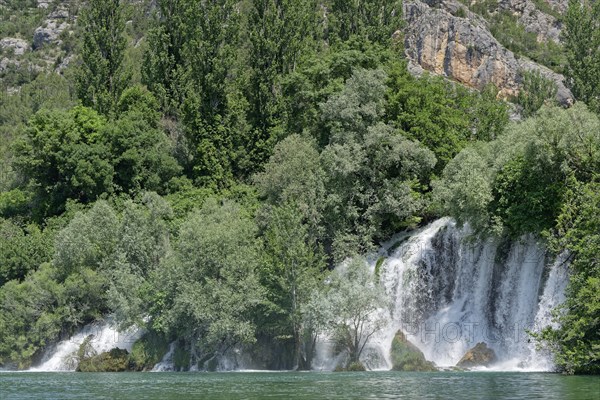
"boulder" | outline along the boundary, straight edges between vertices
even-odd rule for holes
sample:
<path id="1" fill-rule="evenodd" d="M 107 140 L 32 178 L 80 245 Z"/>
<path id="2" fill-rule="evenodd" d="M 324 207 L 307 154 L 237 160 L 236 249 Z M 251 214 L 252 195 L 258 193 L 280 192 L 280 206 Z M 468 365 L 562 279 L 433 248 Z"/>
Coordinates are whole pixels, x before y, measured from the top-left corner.
<path id="1" fill-rule="evenodd" d="M 116 348 L 114 348 L 109 351 L 81 359 L 76 370 L 79 372 L 121 372 L 130 370 L 130 358 L 127 350 Z"/>
<path id="2" fill-rule="evenodd" d="M 61 42 L 59 38 L 61 33 L 69 27 L 68 23 L 57 20 L 46 20 L 43 25 L 35 29 L 33 39 L 33 48 L 37 49 L 41 47 L 45 44 L 54 44 L 59 45 Z"/>
<path id="3" fill-rule="evenodd" d="M 468 350 L 465 354 L 457 364 L 456 366 L 462 368 L 468 368 L 482 366 L 488 366 L 496 361 L 496 356 L 494 351 L 488 347 L 486 343 L 481 342 L 476 344 L 476 346 Z"/>
<path id="4" fill-rule="evenodd" d="M 392 370 L 399 371 L 436 371 L 437 369 L 434 363 L 426 360 L 422 352 L 413 344 L 407 340 L 403 332 L 399 330 L 396 334 L 392 342 L 391 349 Z"/>

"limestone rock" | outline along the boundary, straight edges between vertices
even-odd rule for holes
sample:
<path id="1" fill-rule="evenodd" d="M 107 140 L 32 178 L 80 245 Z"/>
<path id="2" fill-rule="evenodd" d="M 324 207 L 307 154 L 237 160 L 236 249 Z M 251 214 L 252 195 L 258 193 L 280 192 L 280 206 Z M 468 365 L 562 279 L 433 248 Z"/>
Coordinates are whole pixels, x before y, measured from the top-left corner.
<path id="1" fill-rule="evenodd" d="M 12 38 L 4 38 L 0 40 L 0 48 L 3 50 L 9 49 L 13 49 L 15 55 L 23 55 L 26 51 L 30 49 L 29 43 L 25 40 L 17 38 Z"/>
<path id="2" fill-rule="evenodd" d="M 16 67 L 20 66 L 20 62 L 16 60 L 7 58 L 8 57 L 3 57 L 0 61 L 0 73 L 1 73 L 8 69 L 12 67 Z"/>
<path id="3" fill-rule="evenodd" d="M 396 334 L 392 342 L 391 350 L 392 370 L 401 371 L 436 371 L 437 369 L 433 363 L 426 360 L 422 352 L 413 344 L 407 340 L 403 332 L 399 330 Z"/>
<path id="4" fill-rule="evenodd" d="M 58 8 L 49 14 L 41 26 L 40 26 L 34 31 L 33 42 L 33 48 L 37 49 L 46 44 L 60 45 L 61 43 L 60 36 L 62 32 L 70 28 L 70 24 L 67 22 L 70 18 L 70 14 L 68 10 L 63 8 Z"/>
<path id="5" fill-rule="evenodd" d="M 45 24 L 35 29 L 33 39 L 33 48 L 37 49 L 41 47 L 45 44 L 51 44 L 60 45 L 61 42 L 59 38 L 61 33 L 66 30 L 69 26 L 69 24 L 65 22 L 61 22 L 58 20 L 46 20 Z"/>
<path id="6" fill-rule="evenodd" d="M 476 346 L 468 350 L 465 354 L 457 364 L 456 366 L 463 368 L 468 368 L 480 366 L 488 366 L 496 361 L 496 357 L 495 352 L 491 349 L 485 344 L 485 343 L 481 342 L 476 344 Z"/>
<path id="7" fill-rule="evenodd" d="M 502 46 L 489 31 L 486 22 L 479 17 L 468 14 L 466 18 L 453 15 L 448 10 L 454 0 L 445 0 L 433 7 L 419 0 L 412 0 L 404 3 L 404 17 L 407 23 L 405 30 L 405 53 L 411 64 L 410 69 L 414 70 L 416 65 L 427 71 L 444 76 L 470 87 L 480 89 L 490 83 L 499 88 L 501 97 L 516 96 L 521 88 L 523 72 L 527 70 L 538 70 L 546 76 L 550 77 L 556 82 L 558 89 L 557 99 L 563 104 L 571 102 L 572 95 L 563 83 L 563 77 L 533 62 L 518 60 L 512 52 Z"/>
<path id="8" fill-rule="evenodd" d="M 558 43 L 560 40 L 560 35 L 562 27 L 562 23 L 553 16 L 544 12 L 538 8 L 533 0 L 499 0 L 498 5 L 499 9 L 507 11 L 518 17 L 518 21 L 524 26 L 526 31 L 537 34 L 538 41 L 546 41 L 551 40 Z M 550 10 L 554 8 L 551 4 L 547 3 Z M 555 12 L 560 13 L 558 7 Z"/>

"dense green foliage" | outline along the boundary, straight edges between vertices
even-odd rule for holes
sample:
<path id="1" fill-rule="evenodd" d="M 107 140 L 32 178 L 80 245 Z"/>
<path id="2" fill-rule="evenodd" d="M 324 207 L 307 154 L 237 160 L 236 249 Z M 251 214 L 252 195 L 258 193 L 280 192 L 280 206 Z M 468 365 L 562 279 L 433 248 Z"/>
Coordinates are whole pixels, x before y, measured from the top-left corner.
<path id="1" fill-rule="evenodd" d="M 125 53 L 126 39 L 123 33 L 125 26 L 123 8 L 123 2 L 119 0 L 90 0 L 82 10 L 80 24 L 83 28 L 81 59 L 81 66 L 77 73 L 77 93 L 79 98 L 84 106 L 91 107 L 102 114 L 107 115 L 115 110 L 116 105 L 131 76 L 126 70 L 123 62 Z"/>
<path id="2" fill-rule="evenodd" d="M 579 1 L 571 0 L 565 18 L 565 28 L 564 32 L 565 47 L 568 63 L 565 72 L 568 84 L 576 98 L 586 102 L 591 109 L 600 113 L 600 4 L 596 1 Z"/>
<path id="3" fill-rule="evenodd" d="M 572 259 L 571 270 L 567 301 L 556 312 L 557 319 L 561 325 L 556 329 L 546 329 L 540 337 L 556 351 L 558 365 L 568 373 L 600 373 L 600 302 L 598 294 L 600 289 L 600 212 L 600 187 L 597 174 L 595 180 L 587 183 L 575 183 L 567 193 L 557 224 L 557 228 L 551 243 L 557 251 L 567 251 Z"/>
<path id="4" fill-rule="evenodd" d="M 598 303 L 584 300 L 598 290 L 597 243 L 598 172 L 600 168 L 600 123 L 581 103 L 568 110 L 544 105 L 556 90 L 540 75 L 525 74 L 525 87 L 517 101 L 529 119 L 508 124 L 508 107 L 492 85 L 478 92 L 430 75 L 415 77 L 408 72 L 396 31 L 402 26 L 401 3 L 395 0 L 360 1 L 226 0 L 158 0 L 155 4 L 92 0 L 85 4 L 72 33 L 62 33 L 61 55 L 78 54 L 66 70 L 56 58 L 57 74 L 38 73 L 31 52 L 20 56 L 21 66 L 8 66 L 1 75 L 0 138 L 0 365 L 28 368 L 50 344 L 111 313 L 121 328 L 139 326 L 150 332 L 128 355 L 114 353 L 118 370 L 126 363 L 147 370 L 166 350 L 166 343 L 178 341 L 174 357 L 177 368 L 213 368 L 217 356 L 235 347 L 268 344 L 290 353 L 276 364 L 285 368 L 310 369 L 317 337 L 328 331 L 348 357 L 344 368 L 361 370 L 360 355 L 388 307 L 382 290 L 359 257 L 396 232 L 448 213 L 484 233 L 546 233 L 555 251 L 569 250 L 573 262 L 568 301 L 557 315 L 565 327 L 545 333 L 544 338 L 558 350 L 558 364 L 571 373 L 598 371 Z M 595 107 L 596 86 L 596 74 L 593 42 L 580 40 L 583 29 L 594 30 L 597 16 L 586 17 L 572 4 L 567 18 L 570 82 L 577 97 Z M 528 33 L 513 34 L 515 19 L 500 12 L 493 20 L 497 35 L 516 35 L 518 50 L 557 68 L 561 63 L 552 44 L 533 43 Z M 16 1 L 5 2 L 19 23 L 8 19 L 4 8 L 0 8 L 2 34 L 29 35 L 42 14 Z M 582 50 L 591 54 L 576 64 Z"/>
<path id="5" fill-rule="evenodd" d="M 519 92 L 516 99 L 516 103 L 522 107 L 522 113 L 524 117 L 530 117 L 536 112 L 546 103 L 553 103 L 558 89 L 555 82 L 545 77 L 538 71 L 527 71 L 523 73 L 523 87 Z"/>
<path id="6" fill-rule="evenodd" d="M 445 212 L 464 222 L 470 222 L 475 229 L 499 232 L 506 230 L 516 236 L 526 232 L 540 232 L 553 227 L 561 209 L 569 183 L 573 179 L 589 181 L 600 166 L 600 128 L 598 118 L 582 105 L 577 105 L 568 110 L 552 107 L 542 108 L 536 116 L 525 121 L 511 124 L 503 135 L 494 141 L 485 144 L 481 143 L 464 150 L 447 166 L 441 180 L 435 182 L 434 196 Z"/>

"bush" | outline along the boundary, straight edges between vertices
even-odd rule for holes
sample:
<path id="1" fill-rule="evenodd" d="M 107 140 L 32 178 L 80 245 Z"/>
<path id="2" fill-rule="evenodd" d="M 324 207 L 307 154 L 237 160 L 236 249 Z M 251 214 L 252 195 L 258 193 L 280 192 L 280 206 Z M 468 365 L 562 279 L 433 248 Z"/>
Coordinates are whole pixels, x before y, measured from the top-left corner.
<path id="1" fill-rule="evenodd" d="M 160 362 L 168 350 L 168 343 L 162 335 L 151 331 L 134 343 L 130 356 L 130 359 L 133 369 L 137 371 L 146 371 L 150 370 L 159 362 Z"/>

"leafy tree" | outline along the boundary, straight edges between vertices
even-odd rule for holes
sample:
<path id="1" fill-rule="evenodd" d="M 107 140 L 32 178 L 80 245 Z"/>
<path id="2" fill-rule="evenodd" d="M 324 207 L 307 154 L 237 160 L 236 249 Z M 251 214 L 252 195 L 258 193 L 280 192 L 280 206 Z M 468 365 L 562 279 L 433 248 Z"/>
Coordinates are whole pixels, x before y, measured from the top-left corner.
<path id="1" fill-rule="evenodd" d="M 186 43 L 191 39 L 193 27 L 188 18 L 191 11 L 192 2 L 185 0 L 158 0 L 157 5 L 158 11 L 153 25 L 149 30 L 147 36 L 148 45 L 144 57 L 142 68 L 142 81 L 154 95 L 160 103 L 163 113 L 173 116 L 177 115 L 188 91 L 188 72 L 185 54 Z"/>
<path id="2" fill-rule="evenodd" d="M 542 107 L 535 117 L 520 123 L 511 124 L 503 135 L 488 144 L 480 144 L 464 150 L 444 170 L 443 179 L 435 184 L 434 196 L 442 206 L 443 210 L 461 221 L 470 221 L 478 229 L 500 232 L 507 228 L 509 233 L 516 236 L 528 232 L 538 233 L 553 227 L 564 200 L 566 187 L 572 178 L 585 182 L 592 179 L 599 166 L 600 142 L 598 118 L 581 104 L 566 110 L 556 107 Z"/>
<path id="3" fill-rule="evenodd" d="M 32 117 L 24 138 L 17 143 L 15 165 L 33 192 L 37 219 L 63 212 L 68 199 L 84 203 L 92 202 L 102 195 L 122 192 L 135 195 L 145 190 L 166 191 L 167 182 L 180 173 L 181 169 L 170 153 L 171 146 L 166 136 L 158 128 L 156 102 L 150 94 L 134 87 L 124 93 L 118 105 L 122 111 L 120 117 L 108 124 L 106 119 L 90 108 L 79 106 L 67 111 L 50 111 L 42 110 Z"/>
<path id="4" fill-rule="evenodd" d="M 0 158 L 2 162 L 0 166 L 0 190 L 10 190 L 20 183 L 19 173 L 12 166 L 15 155 L 13 145 L 22 135 L 27 122 L 33 114 L 42 109 L 68 109 L 73 105 L 68 80 L 57 74 L 49 73 L 38 75 L 35 80 L 21 87 L 19 92 L 11 95 L 3 93 L 0 103 L 0 137 L 2 141 L 0 145 Z"/>
<path id="5" fill-rule="evenodd" d="M 433 151 L 439 161 L 436 169 L 438 173 L 461 149 L 465 147 L 472 135 L 470 127 L 470 116 L 467 109 L 460 104 L 467 97 L 460 93 L 461 89 L 439 78 L 427 77 L 416 80 L 403 69 L 393 70 L 390 78 L 388 100 L 388 114 L 390 119 L 411 138 L 417 140 Z"/>
<path id="6" fill-rule="evenodd" d="M 71 334 L 75 328 L 102 316 L 109 311 L 104 306 L 106 302 L 106 281 L 102 275 L 88 268 L 84 268 L 65 279 L 60 279 L 61 274 L 50 264 L 45 263 L 22 282 L 10 281 L 0 288 L 0 363 L 13 364 L 20 369 L 29 368 L 34 356 L 38 356 L 45 347 L 55 342 L 62 333 Z"/>
<path id="7" fill-rule="evenodd" d="M 279 205 L 291 203 L 295 204 L 302 216 L 303 222 L 307 225 L 311 239 L 314 243 L 322 234 L 323 205 L 322 200 L 325 195 L 324 178 L 324 172 L 320 162 L 319 153 L 314 142 L 297 135 L 290 135 L 275 147 L 274 152 L 269 161 L 265 166 L 265 171 L 256 175 L 254 179 L 260 195 L 268 207 L 275 207 Z"/>
<path id="8" fill-rule="evenodd" d="M 564 190 L 565 178 L 559 162 L 551 157 L 543 157 L 549 153 L 540 154 L 537 145 L 532 143 L 526 147 L 524 154 L 510 160 L 497 172 L 494 183 L 492 193 L 494 199 L 489 206 L 494 216 L 515 235 L 527 232 L 540 232 L 553 226 L 561 204 Z"/>
<path id="9" fill-rule="evenodd" d="M 154 128 L 158 127 L 160 118 L 159 106 L 155 97 L 144 87 L 140 85 L 135 85 L 125 90 L 121 96 L 117 105 L 118 114 L 121 116 L 128 113 L 139 113 L 141 118 L 151 127 Z"/>
<path id="10" fill-rule="evenodd" d="M 343 90 L 329 99 L 322 107 L 324 120 L 329 129 L 329 144 L 320 155 L 326 176 L 325 224 L 327 228 L 327 238 L 335 259 L 340 261 L 350 254 L 370 250 L 374 239 L 378 234 L 385 236 L 392 230 L 413 224 L 418 211 L 424 206 L 420 193 L 422 183 L 426 182 L 435 162 L 433 154 L 418 143 L 409 140 L 393 128 L 381 122 L 384 113 L 385 75 L 381 70 L 357 70 L 347 82 Z"/>
<path id="11" fill-rule="evenodd" d="M 519 105 L 523 108 L 523 117 L 529 117 L 536 113 L 544 103 L 554 101 L 557 90 L 556 83 L 550 79 L 546 78 L 538 71 L 526 71 L 523 75 L 523 87 L 519 93 L 516 100 Z"/>
<path id="12" fill-rule="evenodd" d="M 128 84 L 130 79 L 130 73 L 125 70 L 123 61 L 126 47 L 126 39 L 123 33 L 125 26 L 123 10 L 123 4 L 121 0 L 90 0 L 82 12 L 79 20 L 83 31 L 81 58 L 82 63 L 77 74 L 77 90 L 78 96 L 84 106 L 91 107 L 102 114 L 107 115 L 114 111 L 121 94 Z"/>
<path id="13" fill-rule="evenodd" d="M 283 103 L 281 92 L 282 79 L 296 69 L 303 52 L 308 50 L 307 46 L 314 37 L 316 4 L 313 0 L 300 2 L 291 0 L 252 0 L 248 18 L 248 30 L 249 50 L 248 65 L 250 73 L 246 97 L 249 104 L 249 108 L 247 120 L 251 127 L 250 137 L 247 142 L 250 146 L 246 147 L 247 159 L 245 164 L 250 172 L 258 171 L 260 166 L 267 161 L 271 154 L 274 146 L 286 133 L 282 130 Z"/>
<path id="14" fill-rule="evenodd" d="M 393 33 L 402 28 L 402 5 L 400 1 L 394 0 L 378 0 L 372 1 L 360 0 L 354 1 L 330 0 L 326 3 L 329 10 L 327 30 L 329 41 L 334 42 L 337 40 L 342 41 L 346 41 L 355 36 L 361 36 L 366 38 L 372 42 L 381 43 L 387 43 L 391 41 Z"/>
<path id="15" fill-rule="evenodd" d="M 181 228 L 173 254 L 165 263 L 161 273 L 155 276 L 154 287 L 158 290 L 159 305 L 152 324 L 158 328 L 177 335 L 195 345 L 200 353 L 199 360 L 200 365 L 221 351 L 236 343 L 252 343 L 255 339 L 255 326 L 252 319 L 254 310 L 264 299 L 257 272 L 258 264 L 258 247 L 255 224 L 238 204 L 225 200 L 221 206 L 215 199 L 207 200 L 201 209 L 191 213 Z"/>
<path id="16" fill-rule="evenodd" d="M 468 222 L 477 230 L 485 230 L 489 225 L 491 218 L 488 207 L 493 198 L 492 191 L 493 170 L 489 166 L 489 155 L 487 146 L 479 144 L 464 149 L 445 167 L 441 179 L 433 182 L 433 194 L 434 202 L 441 206 L 441 213 L 453 216 L 461 224 Z"/>
<path id="17" fill-rule="evenodd" d="M 265 264 L 261 270 L 263 284 L 267 290 L 267 298 L 272 305 L 272 311 L 262 325 L 266 325 L 274 320 L 279 324 L 283 325 L 282 334 L 290 334 L 293 339 L 295 355 L 294 365 L 301 370 L 310 369 L 314 348 L 315 333 L 310 325 L 305 323 L 303 309 L 308 303 L 312 294 L 320 280 L 325 267 L 325 259 L 322 250 L 311 238 L 309 234 L 309 227 L 303 223 L 303 215 L 296 206 L 290 203 L 285 203 L 271 210 L 267 227 L 264 237 L 265 243 L 264 248 Z"/>
<path id="18" fill-rule="evenodd" d="M 597 374 L 600 370 L 600 303 L 597 294 L 600 289 L 600 217 L 598 211 L 600 207 L 600 185 L 595 181 L 584 183 L 575 181 L 567 191 L 566 198 L 557 221 L 556 231 L 550 242 L 554 250 L 558 252 L 568 251 L 571 258 L 569 283 L 567 289 L 567 301 L 557 309 L 555 314 L 560 324 L 558 328 L 546 328 L 539 337 L 555 350 L 555 360 L 560 369 L 568 373 L 586 373 Z"/>
<path id="19" fill-rule="evenodd" d="M 34 270 L 44 262 L 48 261 L 52 258 L 53 248 L 52 234 L 49 230 L 42 230 L 34 224 L 30 224 L 26 226 L 22 227 L 10 220 L 0 219 L 0 236 L 2 239 L 0 242 L 0 286 L 11 280 L 23 280 L 29 271 Z"/>
<path id="20" fill-rule="evenodd" d="M 363 259 L 355 258 L 335 269 L 328 280 L 329 289 L 326 295 L 322 313 L 336 340 L 348 354 L 349 359 L 346 368 L 360 361 L 360 357 L 365 347 L 373 336 L 384 327 L 387 320 L 388 302 L 387 296 L 383 288 L 374 279 L 374 275 L 370 272 L 367 264 Z"/>
<path id="21" fill-rule="evenodd" d="M 34 354 L 57 337 L 61 330 L 61 315 L 51 312 L 58 304 L 63 303 L 64 294 L 62 289 L 53 276 L 54 270 L 47 263 L 22 283 L 15 280 L 9 282 L 0 287 L 0 363 L 9 365 L 13 363 L 21 370 L 29 367 Z"/>
<path id="22" fill-rule="evenodd" d="M 159 278 L 162 274 L 162 264 L 171 248 L 168 222 L 172 217 L 172 210 L 165 200 L 154 193 L 145 193 L 142 197 L 140 202 L 126 201 L 117 235 L 118 241 L 112 254 L 103 261 L 102 268 L 109 277 L 110 281 L 110 288 L 108 292 L 108 305 L 114 313 L 119 326 L 126 328 L 133 326 L 143 327 L 154 309 L 156 300 L 153 284 L 155 278 Z"/>
<path id="23" fill-rule="evenodd" d="M 126 112 L 121 118 L 106 126 L 102 132 L 103 138 L 108 147 L 114 172 L 113 179 L 114 190 L 135 195 L 145 190 L 165 193 L 167 184 L 172 178 L 180 174 L 181 168 L 171 154 L 171 144 L 163 132 L 152 125 L 156 123 L 148 123 L 141 111 Z"/>
<path id="24" fill-rule="evenodd" d="M 118 241 L 117 235 L 119 224 L 118 216 L 109 204 L 104 201 L 97 201 L 88 212 L 78 212 L 64 229 L 57 234 L 56 241 L 56 251 L 53 263 L 59 276 L 65 277 L 86 268 L 94 270 L 100 269 L 104 262 L 114 251 Z"/>
<path id="25" fill-rule="evenodd" d="M 57 214 L 63 211 L 67 198 L 85 202 L 93 201 L 103 193 L 112 192 L 112 179 L 114 171 L 111 161 L 110 149 L 104 142 L 101 132 L 106 123 L 105 119 L 93 110 L 83 107 L 76 107 L 69 111 L 39 111 L 30 122 L 24 140 L 20 142 L 17 151 L 18 159 L 14 162 L 23 175 L 31 181 L 37 197 L 37 211 L 41 216 Z"/>
<path id="26" fill-rule="evenodd" d="M 398 56 L 383 46 L 371 43 L 367 41 L 354 40 L 350 42 L 345 42 L 333 48 L 324 48 L 321 52 L 305 57 L 295 70 L 283 79 L 282 88 L 285 99 L 285 110 L 287 131 L 296 133 L 309 132 L 316 136 L 319 146 L 323 147 L 329 143 L 328 130 L 323 125 L 320 105 L 326 102 L 330 96 L 342 90 L 347 79 L 351 77 L 355 69 L 376 69 Z"/>
<path id="27" fill-rule="evenodd" d="M 468 113 L 471 117 L 471 128 L 473 135 L 472 139 L 483 141 L 490 141 L 501 135 L 509 121 L 508 112 L 509 108 L 506 102 L 498 99 L 498 90 L 493 84 L 488 84 L 480 91 L 474 91 L 466 95 L 467 99 L 465 101 L 468 109 Z"/>
<path id="28" fill-rule="evenodd" d="M 222 188 L 228 186 L 233 179 L 234 143 L 234 134 L 243 134 L 238 131 L 244 128 L 238 124 L 237 102 L 240 95 L 236 87 L 237 61 L 240 31 L 240 17 L 236 0 L 219 0 L 203 2 L 191 1 L 186 10 L 187 23 L 191 26 L 190 36 L 185 45 L 185 54 L 189 78 L 191 82 L 191 91 L 187 94 L 182 111 L 182 118 L 192 157 L 190 175 L 201 184 Z"/>
<path id="29" fill-rule="evenodd" d="M 570 0 L 568 9 L 564 17 L 564 40 L 567 57 L 567 64 L 565 70 L 566 81 L 576 99 L 583 101 L 595 112 L 600 113 L 600 4 L 596 1 L 588 1 Z"/>

